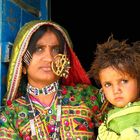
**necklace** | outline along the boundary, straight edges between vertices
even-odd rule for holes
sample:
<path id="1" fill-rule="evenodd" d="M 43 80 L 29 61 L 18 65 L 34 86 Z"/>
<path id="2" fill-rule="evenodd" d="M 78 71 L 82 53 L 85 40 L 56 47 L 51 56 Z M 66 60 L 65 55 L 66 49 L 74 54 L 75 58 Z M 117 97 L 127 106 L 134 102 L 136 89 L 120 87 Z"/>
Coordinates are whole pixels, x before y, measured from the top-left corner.
<path id="1" fill-rule="evenodd" d="M 28 105 L 29 112 L 28 115 L 30 124 L 31 132 L 31 136 L 37 138 L 37 134 L 36 133 L 35 128 L 36 126 L 40 139 L 43 139 L 41 132 L 41 130 L 39 126 L 38 121 L 36 119 L 36 110 L 31 100 L 28 91 L 27 94 L 27 100 L 29 104 Z M 57 110 L 56 119 L 55 126 L 55 130 L 51 136 L 49 137 L 52 138 L 54 140 L 60 140 L 60 125 L 61 117 L 61 113 L 62 99 L 61 90 L 58 89 L 57 92 Z"/>
<path id="2" fill-rule="evenodd" d="M 44 94 L 45 95 L 50 94 L 57 91 L 58 89 L 58 82 L 55 82 L 51 84 L 46 86 L 46 87 L 39 89 L 40 88 L 36 88 L 32 86 L 28 83 L 27 86 L 27 92 L 30 94 L 35 95 Z"/>
<path id="3" fill-rule="evenodd" d="M 53 140 L 60 140 L 60 128 L 61 122 L 60 124 L 61 120 L 61 111 L 62 101 L 62 97 L 60 89 L 57 93 L 58 101 L 57 106 L 57 110 L 56 123 L 56 129 L 53 135 Z"/>

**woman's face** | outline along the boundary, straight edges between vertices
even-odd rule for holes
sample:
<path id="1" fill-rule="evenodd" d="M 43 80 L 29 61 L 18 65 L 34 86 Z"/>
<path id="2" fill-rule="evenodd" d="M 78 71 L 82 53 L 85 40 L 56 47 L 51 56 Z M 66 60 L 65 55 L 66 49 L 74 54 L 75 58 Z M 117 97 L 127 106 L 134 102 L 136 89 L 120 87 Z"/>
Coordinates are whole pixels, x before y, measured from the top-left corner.
<path id="1" fill-rule="evenodd" d="M 33 56 L 29 65 L 27 68 L 27 70 L 28 82 L 33 86 L 38 88 L 42 88 L 49 84 L 53 83 L 54 82 L 60 78 L 54 74 L 51 67 L 51 63 L 56 55 L 59 54 L 60 50 L 60 47 L 59 42 L 56 36 L 53 32 L 49 31 L 47 31 L 37 42 L 35 48 L 36 46 L 36 50 L 33 54 Z"/>

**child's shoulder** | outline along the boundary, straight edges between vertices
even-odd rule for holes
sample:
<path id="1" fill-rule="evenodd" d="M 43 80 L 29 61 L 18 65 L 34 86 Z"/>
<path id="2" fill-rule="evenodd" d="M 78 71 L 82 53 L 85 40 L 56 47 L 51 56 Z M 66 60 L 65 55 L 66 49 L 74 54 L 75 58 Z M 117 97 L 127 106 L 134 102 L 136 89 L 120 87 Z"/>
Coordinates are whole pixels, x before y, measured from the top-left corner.
<path id="1" fill-rule="evenodd" d="M 124 110 L 128 110 L 129 108 L 130 111 L 134 109 L 134 107 L 139 106 L 140 108 L 140 101 L 136 101 L 132 103 L 130 102 L 125 106 L 121 108 L 117 107 L 115 107 L 109 111 L 108 115 L 110 116 L 111 115 L 115 113 L 125 112 L 124 111 Z"/>

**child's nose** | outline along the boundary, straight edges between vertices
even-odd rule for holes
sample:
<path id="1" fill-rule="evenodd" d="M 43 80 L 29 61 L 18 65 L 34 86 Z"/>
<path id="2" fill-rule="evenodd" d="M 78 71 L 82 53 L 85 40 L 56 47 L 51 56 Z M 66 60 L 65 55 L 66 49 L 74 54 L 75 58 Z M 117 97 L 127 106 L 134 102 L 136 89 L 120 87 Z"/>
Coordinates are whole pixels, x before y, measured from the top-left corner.
<path id="1" fill-rule="evenodd" d="M 115 85 L 114 87 L 113 85 L 113 90 L 114 94 L 118 94 L 121 93 L 121 90 L 119 85 Z"/>

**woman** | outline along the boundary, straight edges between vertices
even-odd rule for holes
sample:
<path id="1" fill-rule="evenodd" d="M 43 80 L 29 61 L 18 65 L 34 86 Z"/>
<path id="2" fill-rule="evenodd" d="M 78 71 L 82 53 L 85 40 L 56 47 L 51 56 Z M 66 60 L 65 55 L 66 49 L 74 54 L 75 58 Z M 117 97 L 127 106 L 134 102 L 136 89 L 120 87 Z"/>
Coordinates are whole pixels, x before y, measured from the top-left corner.
<path id="1" fill-rule="evenodd" d="M 47 21 L 31 21 L 23 26 L 19 32 L 15 41 L 13 48 L 8 74 L 7 93 L 5 99 L 7 105 L 1 113 L 0 118 L 0 139 L 18 139 L 22 139 L 27 140 L 31 139 L 46 140 L 54 139 L 71 140 L 93 140 L 95 137 L 93 132 L 94 128 L 94 122 L 99 122 L 101 118 L 99 116 L 100 111 L 99 108 L 101 107 L 100 102 L 100 94 L 96 95 L 98 91 L 95 87 L 91 86 L 91 83 L 88 78 L 79 61 L 72 49 L 72 44 L 68 35 L 66 31 L 62 27 L 57 24 L 53 22 Z"/>

